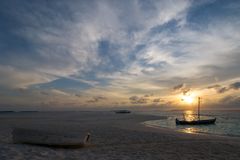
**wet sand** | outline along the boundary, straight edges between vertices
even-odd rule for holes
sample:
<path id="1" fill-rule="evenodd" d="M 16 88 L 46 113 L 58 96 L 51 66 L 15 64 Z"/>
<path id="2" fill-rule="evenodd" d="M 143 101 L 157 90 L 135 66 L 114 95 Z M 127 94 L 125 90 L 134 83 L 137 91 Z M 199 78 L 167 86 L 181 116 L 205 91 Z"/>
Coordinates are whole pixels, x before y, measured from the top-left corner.
<path id="1" fill-rule="evenodd" d="M 240 160 L 240 137 L 229 137 L 209 135 L 199 134 L 190 134 L 177 132 L 173 130 L 162 128 L 161 129 L 143 126 L 142 122 L 150 120 L 161 119 L 162 117 L 131 113 L 132 114 L 116 114 L 113 112 L 35 112 L 33 113 L 8 113 L 0 115 L 0 160 L 15 160 L 30 159 L 34 160 L 51 159 L 64 159 L 95 160 L 99 159 L 106 160 L 116 160 L 120 159 L 127 160 L 133 159 L 142 160 L 150 159 L 155 160 L 211 160 Z M 70 135 L 84 137 L 89 131 L 91 134 L 91 145 L 84 148 L 72 149 L 53 148 L 23 144 L 16 144 L 12 143 L 12 137 L 11 133 L 14 128 L 20 128 L 33 129 L 56 133 L 69 136 Z"/>

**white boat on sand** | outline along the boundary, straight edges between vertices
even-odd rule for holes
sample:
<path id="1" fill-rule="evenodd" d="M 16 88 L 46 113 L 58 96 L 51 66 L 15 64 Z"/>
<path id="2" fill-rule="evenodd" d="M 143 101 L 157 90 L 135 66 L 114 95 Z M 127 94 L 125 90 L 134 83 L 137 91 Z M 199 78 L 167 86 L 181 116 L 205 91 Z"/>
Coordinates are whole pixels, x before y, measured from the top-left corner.
<path id="1" fill-rule="evenodd" d="M 90 145 L 90 133 L 87 133 L 85 137 L 82 137 L 65 135 L 38 130 L 28 129 L 18 128 L 14 128 L 12 132 L 12 137 L 13 143 L 22 144 L 26 144 L 42 146 L 48 147 L 61 148 L 78 148 L 85 147 Z"/>

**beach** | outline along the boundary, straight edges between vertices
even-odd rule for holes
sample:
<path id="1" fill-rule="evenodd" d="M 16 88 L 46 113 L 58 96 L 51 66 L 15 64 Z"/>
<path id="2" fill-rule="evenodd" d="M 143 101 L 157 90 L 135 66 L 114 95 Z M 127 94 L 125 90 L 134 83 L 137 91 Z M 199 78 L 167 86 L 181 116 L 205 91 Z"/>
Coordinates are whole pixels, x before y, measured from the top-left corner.
<path id="1" fill-rule="evenodd" d="M 74 112 L 32 112 L 4 113 L 0 114 L 0 160 L 22 160 L 26 159 L 39 160 L 45 159 L 92 160 L 129 160 L 134 159 L 141 160 L 205 160 L 240 160 L 240 137 L 232 137 L 212 135 L 202 134 L 191 134 L 179 132 L 171 129 L 150 127 L 143 124 L 145 121 L 161 119 L 165 117 L 133 113 L 127 114 L 116 114 L 112 111 L 78 111 Z M 89 132 L 91 135 L 91 145 L 81 148 L 73 149 L 55 148 L 24 144 L 14 144 L 12 141 L 12 130 L 15 128 L 22 128 L 40 130 L 50 132 L 55 132 L 64 135 L 71 135 L 83 137 Z"/>

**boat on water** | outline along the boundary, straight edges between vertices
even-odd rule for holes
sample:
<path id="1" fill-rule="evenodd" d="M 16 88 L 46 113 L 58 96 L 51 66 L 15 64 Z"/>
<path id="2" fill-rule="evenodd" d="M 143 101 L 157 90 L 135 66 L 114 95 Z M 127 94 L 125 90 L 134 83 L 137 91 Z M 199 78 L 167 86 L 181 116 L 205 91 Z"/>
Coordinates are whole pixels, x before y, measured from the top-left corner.
<path id="1" fill-rule="evenodd" d="M 115 113 L 118 114 L 127 114 L 132 112 L 128 110 L 127 110 L 116 110 Z"/>
<path id="2" fill-rule="evenodd" d="M 175 119 L 176 123 L 176 125 L 204 125 L 215 124 L 216 120 L 216 118 L 214 117 L 207 117 L 207 119 L 205 115 L 205 118 L 201 118 L 200 111 L 200 103 L 201 99 L 202 98 L 198 97 L 198 111 L 197 118 L 188 119 L 190 118 L 185 118 L 185 115 L 183 115 L 183 119 L 179 119 L 177 118 Z"/>
<path id="3" fill-rule="evenodd" d="M 214 124 L 216 120 L 216 118 L 206 119 L 201 119 L 203 120 L 200 119 L 188 121 L 189 120 L 180 120 L 176 118 L 176 124 L 179 125 L 203 125 Z"/>

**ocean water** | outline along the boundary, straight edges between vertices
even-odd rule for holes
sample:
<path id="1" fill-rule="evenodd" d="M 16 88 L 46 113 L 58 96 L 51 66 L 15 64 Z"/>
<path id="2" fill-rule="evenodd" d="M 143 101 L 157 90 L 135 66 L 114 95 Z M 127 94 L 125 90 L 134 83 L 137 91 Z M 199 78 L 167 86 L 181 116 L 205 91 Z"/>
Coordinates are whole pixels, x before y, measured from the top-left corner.
<path id="1" fill-rule="evenodd" d="M 193 116 L 194 112 L 194 111 L 189 110 L 191 111 L 173 111 L 163 112 L 159 111 L 149 112 L 148 114 L 161 116 L 166 117 L 158 120 L 148 121 L 144 122 L 145 126 L 146 125 L 157 127 L 164 127 L 174 129 L 178 131 L 184 132 L 187 133 L 200 133 L 213 134 L 229 136 L 240 136 L 240 110 L 219 110 L 205 111 L 201 111 L 201 115 L 211 116 L 212 117 L 216 117 L 217 119 L 215 124 L 207 125 L 176 125 L 175 123 L 175 119 L 177 118 L 181 118 L 183 117 L 183 113 L 189 118 L 197 118 Z"/>
<path id="2" fill-rule="evenodd" d="M 197 112 L 191 110 L 183 111 L 172 111 L 152 110 L 146 109 L 148 110 L 140 111 L 133 111 L 134 113 L 145 114 L 160 116 L 158 120 L 153 120 L 144 122 L 145 126 L 146 125 L 157 127 L 161 127 L 170 128 L 179 131 L 187 133 L 201 133 L 232 136 L 236 136 L 240 137 L 240 110 L 221 110 L 201 111 L 201 115 L 209 116 L 217 118 L 216 123 L 211 125 L 176 125 L 175 120 L 177 118 L 182 118 L 184 113 L 187 118 L 193 118 L 195 117 L 191 115 Z M 40 119 L 45 117 L 47 118 L 51 117 L 55 117 L 55 112 L 34 112 L 30 111 L 26 112 L 12 112 L 10 111 L 6 112 L 7 111 L 2 112 L 0 110 L 0 118 L 5 118 L 10 119 L 26 117 L 33 117 L 36 119 Z M 71 115 L 70 117 L 74 119 L 74 115 L 78 118 L 78 116 L 77 112 L 58 112 L 58 114 L 62 114 L 63 117 L 69 117 L 69 113 Z M 76 116 L 75 114 L 72 113 L 76 113 Z"/>

